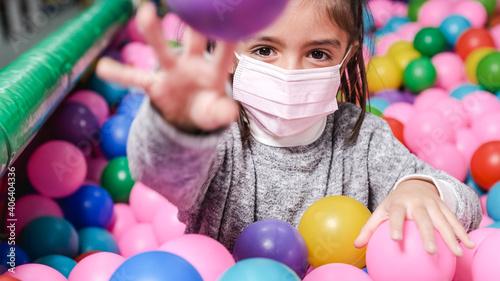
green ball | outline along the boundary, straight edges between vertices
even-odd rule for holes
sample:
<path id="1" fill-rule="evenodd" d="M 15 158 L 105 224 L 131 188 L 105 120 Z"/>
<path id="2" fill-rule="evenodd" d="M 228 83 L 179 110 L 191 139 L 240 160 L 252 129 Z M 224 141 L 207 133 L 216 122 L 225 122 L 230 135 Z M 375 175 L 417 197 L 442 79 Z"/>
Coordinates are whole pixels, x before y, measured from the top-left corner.
<path id="1" fill-rule="evenodd" d="M 414 41 L 414 45 L 415 49 L 425 56 L 431 57 L 446 50 L 447 43 L 446 38 L 440 29 L 432 27 L 425 27 L 416 34 Z"/>
<path id="2" fill-rule="evenodd" d="M 476 76 L 480 85 L 481 86 L 491 92 L 496 92 L 500 90 L 500 52 L 493 52 L 482 59 L 479 63 L 477 67 Z"/>
<path id="3" fill-rule="evenodd" d="M 430 59 L 425 57 L 422 57 L 411 62 L 408 66 L 404 72 L 404 82 L 408 89 L 415 93 L 421 92 L 434 86 L 437 78 L 437 72 Z"/>
<path id="4" fill-rule="evenodd" d="M 68 257 L 59 255 L 48 255 L 50 256 L 45 256 L 38 259 L 33 262 L 36 263 L 46 265 L 55 269 L 58 271 L 67 278 L 68 278 L 71 272 L 76 265 L 77 263 L 76 261 Z"/>
<path id="5" fill-rule="evenodd" d="M 418 21 L 418 15 L 421 8 L 427 1 L 425 0 L 412 0 L 408 5 L 408 17 L 411 21 L 415 22 Z"/>
<path id="6" fill-rule="evenodd" d="M 108 191 L 113 199 L 114 203 L 128 203 L 129 197 L 131 190 L 135 183 L 130 173 L 128 163 L 128 159 L 125 157 L 118 157 L 110 161 L 103 171 L 101 177 L 101 183 L 102 187 Z"/>
<path id="7" fill-rule="evenodd" d="M 497 0 L 474 0 L 478 2 L 479 2 L 484 6 L 486 10 L 488 15 L 490 16 L 494 15 L 497 9 Z"/>
<path id="8" fill-rule="evenodd" d="M 377 108 L 373 106 L 369 105 L 367 105 L 366 108 L 367 108 L 367 112 L 371 113 L 377 116 L 382 117 L 383 113 Z"/>
<path id="9" fill-rule="evenodd" d="M 43 216 L 34 219 L 21 229 L 20 240 L 20 244 L 32 261 L 42 257 L 52 255 L 62 255 L 72 258 L 77 255 L 79 242 L 77 233 L 72 224 L 63 218 L 52 216 Z"/>

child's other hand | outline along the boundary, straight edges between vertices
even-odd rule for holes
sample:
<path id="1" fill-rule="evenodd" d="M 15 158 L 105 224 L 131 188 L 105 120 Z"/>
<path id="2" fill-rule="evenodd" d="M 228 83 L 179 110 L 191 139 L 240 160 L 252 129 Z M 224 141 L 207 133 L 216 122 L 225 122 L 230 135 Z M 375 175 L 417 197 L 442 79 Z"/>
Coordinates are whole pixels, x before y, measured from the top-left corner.
<path id="1" fill-rule="evenodd" d="M 463 255 L 463 251 L 460 247 L 457 241 L 457 237 L 462 241 L 467 248 L 474 248 L 474 244 L 457 218 L 448 208 L 438 195 L 437 190 L 433 184 L 419 180 L 410 180 L 402 183 L 380 204 L 362 229 L 358 237 L 354 243 L 354 246 L 360 248 L 365 246 L 377 228 L 386 220 L 390 219 L 391 238 L 395 241 L 399 241 L 403 239 L 403 226 L 405 218 L 415 221 L 419 228 L 420 232 L 426 251 L 430 254 L 435 254 L 437 250 L 434 237 L 434 228 L 437 229 L 454 255 L 459 257 Z"/>
<path id="2" fill-rule="evenodd" d="M 156 14 L 156 9 L 152 3 L 146 3 L 141 6 L 137 14 L 137 23 L 147 42 L 154 49 L 159 62 L 160 69 L 156 73 L 149 72 L 124 65 L 107 58 L 101 59 L 97 67 L 97 73 L 101 78 L 127 86 L 142 88 L 147 92 L 151 101 L 161 113 L 166 121 L 178 129 L 188 133 L 200 130 L 212 130 L 226 126 L 235 121 L 238 115 L 238 106 L 232 99 L 227 97 L 225 86 L 229 76 L 228 71 L 233 62 L 235 44 L 231 43 L 221 42 L 216 49 L 213 57 L 209 60 L 204 57 L 207 44 L 207 38 L 191 29 L 186 30 L 183 53 L 179 55 L 173 53 L 169 48 L 166 39 L 163 34 L 161 24 Z"/>

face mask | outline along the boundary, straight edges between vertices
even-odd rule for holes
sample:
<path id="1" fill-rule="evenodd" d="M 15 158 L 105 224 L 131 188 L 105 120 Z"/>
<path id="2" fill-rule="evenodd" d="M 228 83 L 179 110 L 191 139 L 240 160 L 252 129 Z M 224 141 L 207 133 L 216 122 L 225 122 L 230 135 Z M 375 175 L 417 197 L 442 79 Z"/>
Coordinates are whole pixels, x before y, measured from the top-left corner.
<path id="1" fill-rule="evenodd" d="M 233 98 L 241 102 L 249 114 L 249 118 L 259 126 L 275 136 L 284 137 L 298 135 L 338 109 L 336 98 L 341 80 L 340 69 L 349 52 L 339 65 L 323 68 L 292 70 L 286 70 L 270 64 L 245 56 L 236 56 L 240 60 L 233 79 Z"/>

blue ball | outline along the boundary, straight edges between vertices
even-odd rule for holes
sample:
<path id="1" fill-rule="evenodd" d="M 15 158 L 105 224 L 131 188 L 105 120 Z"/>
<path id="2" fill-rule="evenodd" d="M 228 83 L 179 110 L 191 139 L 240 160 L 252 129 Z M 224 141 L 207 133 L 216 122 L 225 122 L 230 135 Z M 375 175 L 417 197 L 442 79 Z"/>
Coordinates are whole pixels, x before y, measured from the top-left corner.
<path id="1" fill-rule="evenodd" d="M 494 184 L 492 188 L 489 190 L 486 203 L 486 210 L 489 217 L 496 221 L 500 221 L 500 182 Z"/>
<path id="2" fill-rule="evenodd" d="M 30 263 L 30 260 L 28 256 L 22 248 L 16 245 L 9 245 L 8 242 L 0 242 L 0 274 L 2 274 L 11 268 L 25 264 Z M 9 240 L 12 241 L 14 240 Z"/>
<path id="3" fill-rule="evenodd" d="M 388 30 L 383 28 L 380 29 L 375 32 L 375 38 L 379 38 L 390 33 L 392 33 Z"/>
<path id="4" fill-rule="evenodd" d="M 138 281 L 203 281 L 202 278 L 196 269 L 188 262 L 184 259 L 174 254 L 161 251 L 151 251 L 138 254 L 129 258 L 121 265 L 118 268 L 111 277 L 110 281 L 127 281 L 131 280 Z"/>
<path id="5" fill-rule="evenodd" d="M 77 263 L 76 261 L 72 259 L 65 256 L 57 255 L 48 255 L 50 256 L 45 256 L 38 259 L 33 262 L 36 263 L 46 265 L 55 269 L 58 271 L 67 278 L 68 278 L 71 272 L 76 265 Z"/>
<path id="6" fill-rule="evenodd" d="M 480 188 L 474 180 L 469 169 L 466 180 L 466 184 L 470 187 L 480 196 L 484 194 L 486 192 L 481 188 Z"/>
<path id="7" fill-rule="evenodd" d="M 92 185 L 84 185 L 78 189 L 75 193 L 65 199 L 63 205 L 63 210 L 65 218 L 71 222 L 76 229 L 95 226 L 95 227 L 106 228 L 110 222 L 113 214 L 113 200 L 110 194 L 106 190 L 101 187 Z"/>
<path id="8" fill-rule="evenodd" d="M 384 99 L 373 97 L 375 98 L 370 98 L 369 102 L 370 106 L 374 107 L 383 113 L 384 112 L 386 108 L 390 106 L 390 102 Z"/>
<path id="9" fill-rule="evenodd" d="M 410 21 L 407 17 L 395 16 L 388 20 L 384 26 L 384 29 L 392 33 L 396 32 L 404 25 L 410 22 Z"/>
<path id="10" fill-rule="evenodd" d="M 145 96 L 143 95 L 134 94 L 134 95 L 129 94 L 123 99 L 118 108 L 118 109 L 117 113 L 120 114 L 129 116 L 133 118 L 135 118 L 143 101 L 144 101 Z"/>
<path id="11" fill-rule="evenodd" d="M 364 44 L 370 52 L 373 56 L 375 52 L 375 39 L 369 36 L 364 36 Z"/>
<path id="12" fill-rule="evenodd" d="M 95 251 L 110 252 L 114 253 L 119 254 L 119 249 L 116 241 L 110 233 L 104 229 L 96 227 L 88 227 L 78 231 L 79 239 L 79 255 L 91 251 Z"/>
<path id="13" fill-rule="evenodd" d="M 118 84 L 110 82 L 104 81 L 97 77 L 95 73 L 90 76 L 89 82 L 89 88 L 103 96 L 106 101 L 110 107 L 116 107 L 128 93 L 128 88 Z"/>
<path id="14" fill-rule="evenodd" d="M 302 280 L 296 274 L 295 272 L 285 265 L 279 262 L 270 259 L 262 258 L 253 258 L 247 259 L 238 262 L 227 270 L 219 277 L 218 281 L 251 281 L 274 280 L 299 281 Z"/>
<path id="15" fill-rule="evenodd" d="M 133 120 L 130 116 L 119 114 L 108 119 L 103 125 L 101 129 L 101 137 L 102 137 L 100 145 L 101 152 L 109 159 L 113 159 L 119 157 L 126 157 L 127 155 L 126 151 L 127 141 L 129 133 Z"/>
<path id="16" fill-rule="evenodd" d="M 493 223 L 486 227 L 491 228 L 500 229 L 500 221 L 497 221 Z"/>
<path id="17" fill-rule="evenodd" d="M 476 91 L 478 91 L 482 90 L 480 86 L 472 84 L 463 84 L 458 87 L 454 89 L 450 95 L 450 96 L 459 100 L 461 100 L 468 95 Z"/>
<path id="18" fill-rule="evenodd" d="M 363 17 L 364 29 L 365 33 L 368 33 L 375 29 L 374 23 L 373 16 L 371 12 L 367 7 L 363 7 Z"/>
<path id="19" fill-rule="evenodd" d="M 496 98 L 500 100 L 500 92 L 499 90 L 496 94 L 495 92 L 495 96 L 498 97 Z"/>
<path id="20" fill-rule="evenodd" d="M 459 15 L 451 15 L 444 19 L 439 28 L 440 28 L 446 39 L 451 46 L 454 46 L 459 37 L 468 29 L 472 26 L 470 22 L 464 17 Z"/>
<path id="21" fill-rule="evenodd" d="M 368 274 L 368 271 L 366 267 L 362 268 L 363 271 Z"/>

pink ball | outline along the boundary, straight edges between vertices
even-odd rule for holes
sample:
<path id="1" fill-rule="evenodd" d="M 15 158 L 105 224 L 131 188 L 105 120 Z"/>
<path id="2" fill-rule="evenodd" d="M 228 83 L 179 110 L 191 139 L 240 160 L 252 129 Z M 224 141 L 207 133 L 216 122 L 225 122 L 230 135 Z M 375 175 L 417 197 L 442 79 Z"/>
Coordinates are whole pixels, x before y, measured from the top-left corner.
<path id="1" fill-rule="evenodd" d="M 129 200 L 131 208 L 135 216 L 139 222 L 147 222 L 149 223 L 153 221 L 155 215 L 162 206 L 169 203 L 167 199 L 158 193 L 140 182 L 136 182 L 131 191 Z"/>
<path id="2" fill-rule="evenodd" d="M 417 112 L 406 124 L 403 132 L 404 138 L 407 146 L 412 152 L 417 153 L 421 152 L 426 153 L 431 153 L 435 150 L 437 145 L 443 143 L 453 143 L 455 139 L 454 133 L 449 124 L 439 112 Z"/>
<path id="3" fill-rule="evenodd" d="M 140 69 L 147 71 L 153 71 L 155 70 L 157 65 L 158 65 L 158 60 L 156 56 L 156 54 L 153 48 L 149 46 L 144 46 L 144 48 L 137 53 L 135 59 L 132 63 L 133 66 Z"/>
<path id="4" fill-rule="evenodd" d="M 418 157 L 430 165 L 437 170 L 441 170 L 446 172 L 460 181 L 464 182 L 467 176 L 468 166 L 465 159 L 454 145 L 450 143 L 443 143 L 439 144 L 435 144 L 434 149 L 428 150 L 420 150 L 417 154 Z"/>
<path id="5" fill-rule="evenodd" d="M 367 66 L 369 63 L 372 57 L 371 53 L 367 46 L 365 44 L 363 47 L 363 57 L 365 66 Z"/>
<path id="6" fill-rule="evenodd" d="M 101 126 L 109 117 L 109 107 L 106 101 L 102 96 L 97 93 L 93 91 L 87 90 L 79 90 L 69 97 L 67 101 L 70 102 L 78 102 L 83 104 L 87 106 L 96 117 L 98 122 Z"/>
<path id="7" fill-rule="evenodd" d="M 382 0 L 384 1 L 372 1 L 368 2 L 369 9 L 371 10 L 373 17 L 374 25 L 378 28 L 380 28 L 384 26 L 389 19 L 393 17 L 392 10 L 392 2 L 387 0 Z"/>
<path id="8" fill-rule="evenodd" d="M 132 42 L 127 44 L 122 48 L 120 53 L 124 63 L 132 65 L 137 59 L 137 54 L 143 50 L 147 45 L 143 43 L 139 42 Z"/>
<path id="9" fill-rule="evenodd" d="M 144 223 L 140 223 L 133 226 L 123 233 L 118 241 L 119 250 L 123 257 L 127 258 L 140 253 L 148 251 L 152 251 L 158 249 L 159 245 L 155 236 L 152 226 L 149 224 Z"/>
<path id="10" fill-rule="evenodd" d="M 450 13 L 452 7 L 448 1 L 438 0 L 429 1 L 423 4 L 419 12 L 418 18 L 418 22 L 423 26 L 439 27 L 442 22 Z"/>
<path id="11" fill-rule="evenodd" d="M 384 117 L 388 117 L 396 119 L 402 123 L 406 126 L 407 122 L 411 119 L 414 114 L 414 109 L 412 105 L 408 103 L 402 102 L 392 103 L 389 107 L 388 106 L 384 112 Z"/>
<path id="12" fill-rule="evenodd" d="M 393 16 L 407 17 L 408 13 L 408 9 L 407 4 L 406 4 L 402 2 L 392 2 L 392 12 Z"/>
<path id="13" fill-rule="evenodd" d="M 162 26 L 164 35 L 166 39 L 178 42 L 182 42 L 183 41 L 183 37 L 186 26 L 186 25 L 176 14 L 172 13 L 167 13 L 162 20 Z"/>
<path id="14" fill-rule="evenodd" d="M 494 220 L 490 218 L 487 214 L 483 214 L 483 217 L 481 222 L 479 226 L 480 230 L 482 228 L 488 228 L 488 226 L 489 226 L 495 222 Z"/>
<path id="15" fill-rule="evenodd" d="M 92 158 L 87 158 L 87 163 L 88 169 L 86 179 L 88 181 L 90 181 L 97 185 L 100 185 L 101 178 L 102 172 L 109 162 L 105 157 L 101 156 L 102 157 Z"/>
<path id="16" fill-rule="evenodd" d="M 472 274 L 473 280 L 484 281 L 498 281 L 500 274 L 500 266 L 498 266 L 498 260 L 500 260 L 500 251 L 497 249 L 500 249 L 500 231 L 496 229 L 496 231 L 487 236 L 481 243 L 478 248 L 474 256 L 472 263 Z"/>
<path id="17" fill-rule="evenodd" d="M 437 254 L 431 255 L 426 252 L 417 225 L 412 221 L 405 221 L 403 232 L 404 237 L 402 241 L 396 242 L 391 239 L 390 232 L 389 221 L 385 221 L 374 233 L 368 244 L 366 254 L 367 269 L 371 277 L 374 281 L 420 281 L 424 280 L 429 281 L 435 281 L 452 280 L 455 271 L 456 259 L 448 247 L 439 233 L 435 230 L 435 238 L 437 249 Z"/>
<path id="18" fill-rule="evenodd" d="M 415 22 L 411 22 L 402 26 L 397 32 L 397 33 L 400 37 L 401 38 L 406 41 L 413 42 L 414 39 L 417 33 L 423 28 L 419 23 Z"/>
<path id="19" fill-rule="evenodd" d="M 416 112 L 425 111 L 434 106 L 435 103 L 442 99 L 446 99 L 450 96 L 443 90 L 438 88 L 431 88 L 422 92 L 417 96 L 413 105 L 414 108 Z"/>
<path id="20" fill-rule="evenodd" d="M 490 112 L 483 115 L 475 119 L 472 125 L 472 130 L 476 135 L 483 143 L 493 141 L 500 140 L 500 110 L 495 112 Z"/>
<path id="21" fill-rule="evenodd" d="M 313 271 L 302 280 L 307 281 L 325 281 L 338 280 L 361 281 L 373 281 L 373 279 L 367 274 L 362 270 L 358 268 L 351 265 L 339 263 L 335 263 L 331 264 L 327 264 L 319 267 Z"/>
<path id="22" fill-rule="evenodd" d="M 83 259 L 74 267 L 69 276 L 68 281 L 108 281 L 114 273 L 119 266 L 125 261 L 125 258 L 121 256 L 114 253 L 106 252 L 100 252 L 88 256 Z"/>
<path id="23" fill-rule="evenodd" d="M 107 228 L 108 231 L 112 234 L 117 242 L 122 236 L 125 233 L 132 227 L 138 223 L 136 219 L 132 210 L 128 204 L 120 203 L 115 203 L 113 210 L 113 216 Z"/>
<path id="24" fill-rule="evenodd" d="M 463 243 L 460 243 L 461 248 L 463 249 L 463 256 L 457 258 L 457 263 L 455 275 L 453 281 L 472 281 L 472 266 L 473 258 L 478 248 L 485 238 L 498 230 L 491 228 L 485 228 L 483 229 L 478 229 L 473 231 L 468 234 L 472 241 L 476 244 L 474 248 L 470 249 L 464 246 Z"/>
<path id="25" fill-rule="evenodd" d="M 427 109 L 429 110 L 441 113 L 452 129 L 455 130 L 468 127 L 470 123 L 469 116 L 462 103 L 458 100 L 454 98 L 448 96 L 448 97 L 434 101 L 436 102 Z"/>
<path id="26" fill-rule="evenodd" d="M 142 34 L 140 33 L 138 28 L 136 24 L 136 17 L 134 16 L 129 22 L 126 27 L 126 30 L 131 41 L 134 41 L 144 43 L 146 42 Z"/>
<path id="27" fill-rule="evenodd" d="M 492 37 L 494 40 L 496 48 L 500 50 L 500 25 L 494 26 L 496 27 L 491 28 L 490 33 Z M 499 6 L 500 8 L 500 3 Z"/>
<path id="28" fill-rule="evenodd" d="M 48 266 L 41 264 L 31 263 L 29 264 L 25 264 L 15 267 L 15 273 L 7 271 L 4 275 L 16 278 L 23 281 L 66 281 L 67 279 L 58 271 Z"/>
<path id="29" fill-rule="evenodd" d="M 401 40 L 399 36 L 393 33 L 391 33 L 383 36 L 379 39 L 377 40 L 375 48 L 375 54 L 379 56 L 383 56 L 387 54 L 388 49 L 396 42 Z"/>
<path id="30" fill-rule="evenodd" d="M 487 193 L 483 195 L 480 198 L 481 207 L 483 216 L 483 219 L 485 214 L 487 215 L 486 203 L 487 199 Z"/>
<path id="31" fill-rule="evenodd" d="M 17 200 L 16 205 L 15 213 L 17 221 L 15 230 L 16 234 L 19 234 L 23 227 L 32 220 L 39 217 L 44 216 L 54 216 L 63 218 L 63 213 L 61 209 L 57 203 L 53 200 L 47 197 L 37 194 L 29 194 L 24 196 Z"/>
<path id="32" fill-rule="evenodd" d="M 178 220 L 178 208 L 169 202 L 168 202 L 162 206 L 155 215 L 152 223 L 154 232 L 159 243 L 164 243 L 173 239 L 181 236 L 185 233 L 186 225 Z"/>
<path id="33" fill-rule="evenodd" d="M 462 101 L 465 109 L 468 113 L 470 117 L 470 120 L 474 123 L 476 119 L 487 113 L 496 111 L 500 111 L 500 102 L 494 95 L 489 92 L 485 91 L 477 91 L 464 97 Z"/>
<path id="34" fill-rule="evenodd" d="M 460 153 L 461 153 L 465 160 L 467 165 L 470 166 L 471 159 L 474 153 L 479 147 L 482 143 L 472 130 L 464 128 L 456 130 L 455 135 L 456 141 L 455 146 Z"/>
<path id="35" fill-rule="evenodd" d="M 487 21 L 488 16 L 485 8 L 480 2 L 476 1 L 464 1 L 460 2 L 457 2 L 456 5 L 453 5 L 453 14 L 457 14 L 462 16 L 465 18 L 471 23 L 472 27 L 484 27 Z"/>
<path id="36" fill-rule="evenodd" d="M 449 52 L 444 52 L 439 54 L 438 54 L 432 58 L 433 65 L 435 66 L 437 73 L 437 77 L 436 86 L 448 90 L 450 90 L 457 86 L 465 80 L 465 67 L 463 62 L 461 58 L 457 54 Z"/>
<path id="37" fill-rule="evenodd" d="M 47 142 L 38 147 L 29 159 L 27 166 L 27 174 L 30 181 L 34 188 L 41 194 L 53 198 L 59 198 L 68 196 L 77 191 L 84 181 L 87 173 L 87 165 L 83 153 L 74 145 L 68 142 L 56 140 Z"/>
<path id="38" fill-rule="evenodd" d="M 204 281 L 215 281 L 229 268 L 235 264 L 235 262 L 230 252 L 219 242 L 207 236 L 196 234 L 188 234 L 164 243 L 158 250 L 169 252 L 177 255 L 185 259 L 197 269 Z"/>

